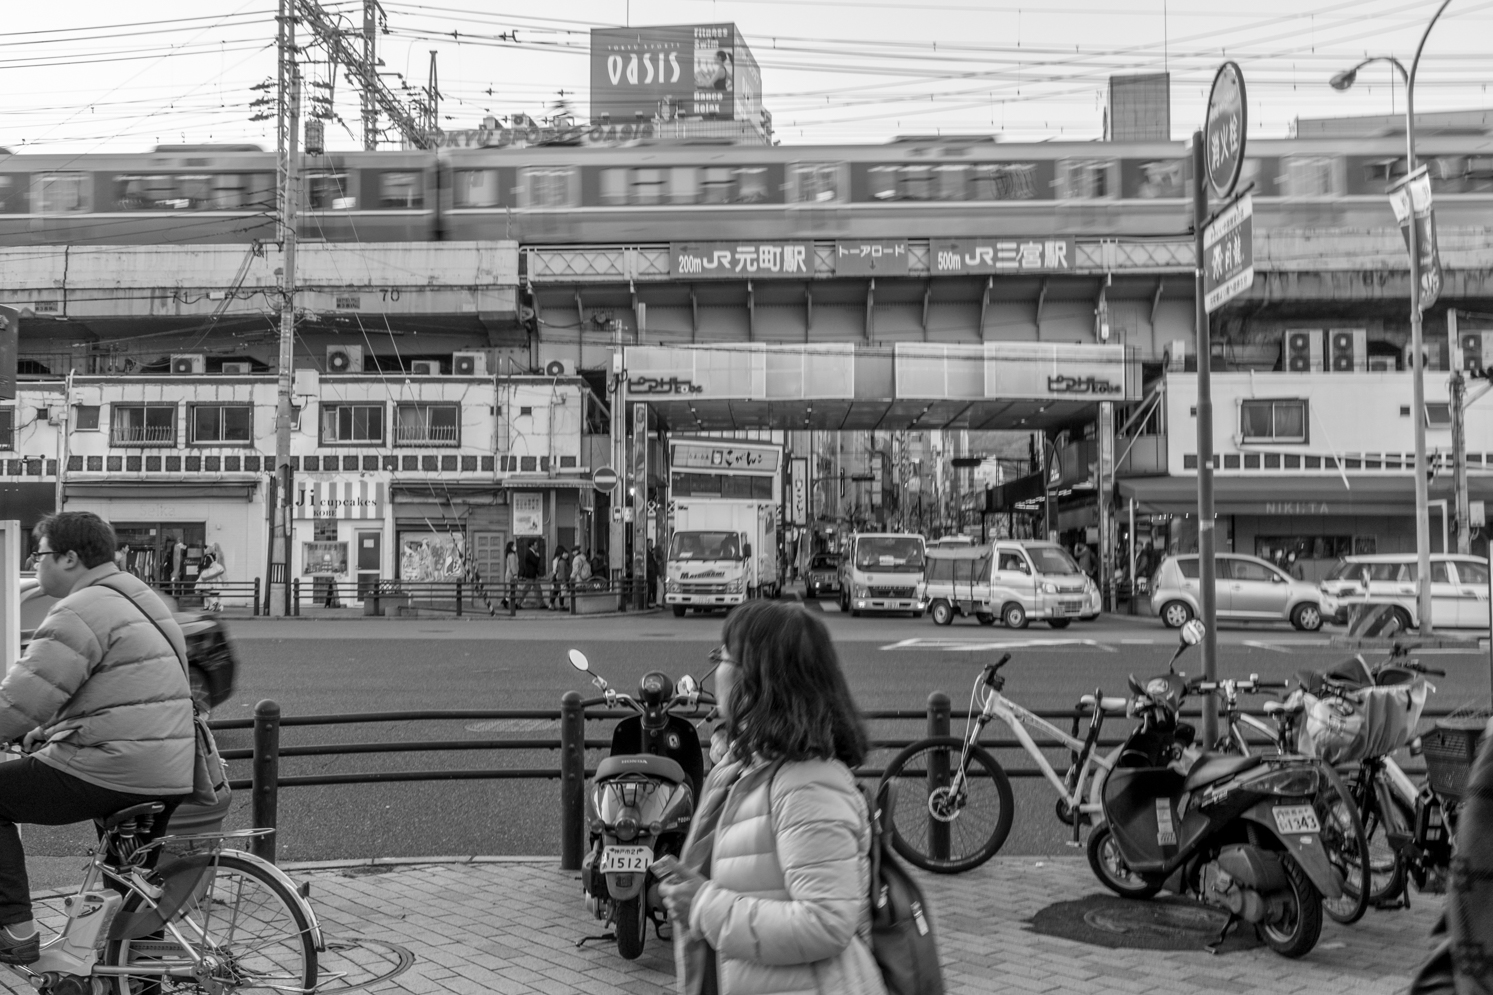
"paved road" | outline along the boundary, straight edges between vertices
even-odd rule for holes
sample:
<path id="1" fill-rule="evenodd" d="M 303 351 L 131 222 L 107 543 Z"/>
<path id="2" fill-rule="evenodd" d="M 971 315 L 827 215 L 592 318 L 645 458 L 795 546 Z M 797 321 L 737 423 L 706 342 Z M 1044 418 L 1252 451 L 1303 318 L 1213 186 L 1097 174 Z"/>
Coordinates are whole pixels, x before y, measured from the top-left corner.
<path id="1" fill-rule="evenodd" d="M 238 693 L 218 715 L 248 715 L 260 698 L 275 698 L 285 715 L 449 708 L 556 708 L 563 691 L 589 687 L 565 662 L 565 649 L 578 646 L 616 687 L 633 687 L 644 672 L 658 667 L 673 677 L 707 670 L 706 653 L 719 642 L 720 617 L 648 615 L 597 619 L 473 620 L 241 621 L 233 627 L 244 664 Z M 1145 675 L 1163 669 L 1176 637 L 1153 620 L 1120 617 L 1058 631 L 1035 625 L 1021 632 L 963 622 L 944 628 L 909 618 L 854 618 L 826 613 L 857 699 L 867 709 L 921 708 L 931 690 L 945 690 L 961 708 L 980 665 L 994 653 L 1011 650 L 1007 695 L 1031 708 L 1070 708 L 1078 694 L 1097 688 L 1123 694 L 1127 674 Z M 408 855 L 557 853 L 557 781 L 457 781 L 285 789 L 280 798 L 281 855 L 296 860 Z M 1327 646 L 1326 636 L 1297 633 L 1284 625 L 1223 629 L 1221 672 L 1279 678 L 1340 659 L 1344 651 Z M 285 729 L 283 744 L 555 737 L 553 722 L 522 721 L 411 722 Z M 282 773 L 556 766 L 553 750 L 386 754 L 284 759 Z M 1066 853 L 1064 830 L 1052 816 L 1053 796 L 1044 782 L 1017 781 L 1017 815 L 1007 854 Z M 1487 694 L 1487 657 L 1439 652 L 1426 659 L 1451 671 L 1432 704 L 1448 707 Z M 78 830 L 27 830 L 30 851 L 61 855 L 80 852 L 89 834 Z M 877 723 L 872 736 L 911 738 L 923 733 L 920 722 Z M 222 747 L 248 746 L 247 733 L 224 733 Z M 1003 753 L 998 756 L 1009 767 L 1031 767 L 1023 754 Z M 247 797 L 237 802 L 234 820 L 247 823 Z M 1194 671 L 1200 666 L 1195 651 L 1179 666 Z M 1063 770 L 1067 754 L 1053 753 L 1049 757 Z M 883 752 L 871 759 L 878 766 L 891 756 Z"/>

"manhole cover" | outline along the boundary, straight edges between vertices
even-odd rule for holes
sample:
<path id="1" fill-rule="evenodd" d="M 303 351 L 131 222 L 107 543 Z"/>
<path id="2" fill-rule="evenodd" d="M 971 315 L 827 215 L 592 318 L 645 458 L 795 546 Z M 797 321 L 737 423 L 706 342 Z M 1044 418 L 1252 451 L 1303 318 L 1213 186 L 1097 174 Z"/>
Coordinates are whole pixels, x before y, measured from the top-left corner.
<path id="1" fill-rule="evenodd" d="M 1166 898 L 1147 901 L 1123 899 L 1112 895 L 1095 894 L 1075 901 L 1056 903 L 1041 910 L 1028 921 L 1029 928 L 1035 932 L 1111 948 L 1188 951 L 1201 950 L 1213 943 L 1227 920 L 1226 912 L 1178 898 Z M 1239 924 L 1218 952 L 1225 953 L 1259 946 L 1259 942 L 1249 924 Z"/>
<path id="2" fill-rule="evenodd" d="M 470 732 L 485 733 L 523 733 L 556 731 L 558 727 L 558 720 L 546 719 L 508 719 L 482 721 L 466 725 L 465 730 Z"/>

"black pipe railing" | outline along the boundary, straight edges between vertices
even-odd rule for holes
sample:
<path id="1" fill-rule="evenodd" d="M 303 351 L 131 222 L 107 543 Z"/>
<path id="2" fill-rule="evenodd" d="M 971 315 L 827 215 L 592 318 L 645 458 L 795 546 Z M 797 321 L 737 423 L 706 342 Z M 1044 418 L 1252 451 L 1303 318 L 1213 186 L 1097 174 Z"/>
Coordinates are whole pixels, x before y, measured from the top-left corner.
<path id="1" fill-rule="evenodd" d="M 415 581 L 393 579 L 340 581 L 332 578 L 294 578 L 291 585 L 291 612 L 299 616 L 304 609 L 361 611 L 370 615 L 393 615 L 408 609 L 420 612 L 485 616 L 503 614 L 514 616 L 519 609 L 553 609 L 575 614 L 609 611 L 635 610 L 647 593 L 647 581 L 592 579 L 584 581 L 556 583 L 546 578 L 484 583 L 469 580 Z"/>
<path id="2" fill-rule="evenodd" d="M 583 699 L 577 691 L 564 694 L 560 709 L 456 709 L 283 716 L 274 700 L 260 701 L 252 719 L 214 720 L 213 730 L 253 730 L 253 748 L 221 750 L 224 760 L 252 760 L 251 778 L 230 780 L 233 790 L 250 790 L 253 828 L 277 828 L 279 789 L 292 787 L 434 781 L 556 779 L 561 781 L 561 867 L 568 870 L 578 869 L 584 852 L 584 783 L 595 771 L 585 765 L 586 750 L 610 748 L 610 737 L 587 738 L 586 721 L 618 720 L 636 715 L 632 710 L 599 708 L 605 698 Z M 327 744 L 281 747 L 281 728 L 444 720 L 543 720 L 557 722 L 558 738 L 523 738 Z M 429 752 L 534 750 L 559 750 L 557 766 L 366 772 L 281 776 L 279 758 Z M 933 692 L 924 710 L 894 709 L 863 711 L 867 721 L 905 721 L 925 719 L 925 736 L 949 736 L 953 719 L 970 719 L 969 711 L 952 711 L 947 694 Z M 1090 714 L 1077 706 L 1069 709 L 1033 710 L 1032 714 L 1052 722 L 1070 720 L 1076 725 Z M 981 745 L 990 750 L 1025 750 L 1016 738 L 981 737 Z M 256 838 L 253 851 L 266 860 L 275 860 L 275 834 Z M 899 750 L 924 737 L 873 739 L 872 749 Z M 1039 778 L 1046 775 L 1037 767 L 1002 767 L 1009 778 Z M 1099 737 L 1095 748 L 1110 749 L 1123 743 L 1125 736 Z M 949 775 L 934 762 L 927 775 L 934 786 Z M 864 767 L 855 771 L 860 778 L 881 778 L 884 770 Z M 1273 741 L 1250 728 L 1250 741 L 1267 744 Z M 1423 719 L 1446 717 L 1451 711 L 1424 711 Z M 935 828 L 929 845 L 948 847 Z M 708 712 L 701 708 L 683 718 L 702 720 Z M 1043 750 L 1063 751 L 1062 744 L 1042 743 Z M 1424 769 L 1406 767 L 1406 774 L 1418 777 Z M 1183 712 L 1183 718 L 1195 718 L 1201 713 Z"/>

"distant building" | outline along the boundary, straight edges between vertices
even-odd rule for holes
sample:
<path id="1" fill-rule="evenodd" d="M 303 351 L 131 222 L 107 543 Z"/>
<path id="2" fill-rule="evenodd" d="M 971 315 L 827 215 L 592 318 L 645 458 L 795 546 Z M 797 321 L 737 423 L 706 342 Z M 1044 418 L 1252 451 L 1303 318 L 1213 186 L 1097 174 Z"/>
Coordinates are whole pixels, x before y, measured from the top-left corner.
<path id="1" fill-rule="evenodd" d="M 1170 73 L 1110 76 L 1105 122 L 1105 140 L 1116 142 L 1147 141 L 1169 141 L 1171 129 L 1170 106 Z"/>
<path id="2" fill-rule="evenodd" d="M 1291 126 L 1291 137 L 1301 139 L 1368 139 L 1404 135 L 1406 117 L 1402 114 L 1314 118 L 1297 118 Z M 1468 135 L 1485 135 L 1493 133 L 1493 109 L 1420 113 L 1415 116 L 1417 137 Z"/>

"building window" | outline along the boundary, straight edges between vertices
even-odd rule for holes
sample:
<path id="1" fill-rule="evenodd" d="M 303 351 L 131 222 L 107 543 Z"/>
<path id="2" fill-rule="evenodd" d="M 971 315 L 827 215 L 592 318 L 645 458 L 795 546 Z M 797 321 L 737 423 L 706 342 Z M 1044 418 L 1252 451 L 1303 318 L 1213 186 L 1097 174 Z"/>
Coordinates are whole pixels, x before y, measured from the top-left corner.
<path id="1" fill-rule="evenodd" d="M 252 405 L 214 405 L 200 404 L 192 406 L 190 419 L 191 433 L 191 442 L 195 444 L 226 444 L 239 443 L 246 444 L 252 442 Z"/>
<path id="2" fill-rule="evenodd" d="M 98 431 L 100 423 L 100 405 L 76 405 L 74 409 L 73 430 L 78 431 Z"/>
<path id="3" fill-rule="evenodd" d="M 1425 405 L 1425 423 L 1428 428 L 1448 428 L 1451 424 L 1450 404 L 1446 403 L 1428 402 Z"/>
<path id="4" fill-rule="evenodd" d="M 322 406 L 321 441 L 325 444 L 373 444 L 382 443 L 384 439 L 384 405 L 332 404 Z"/>
<path id="5" fill-rule="evenodd" d="M 1303 400 L 1244 400 L 1240 406 L 1240 435 L 1243 440 L 1249 442 L 1270 442 L 1303 443 L 1307 441 L 1307 402 Z"/>
<path id="6" fill-rule="evenodd" d="M 169 446 L 175 443 L 176 409 L 174 404 L 149 404 L 145 405 L 114 405 L 111 414 L 111 444 L 115 446 Z"/>
<path id="7" fill-rule="evenodd" d="M 14 450 L 13 432 L 15 408 L 0 408 L 0 450 Z"/>
<path id="8" fill-rule="evenodd" d="M 403 444 L 442 445 L 455 446 L 459 441 L 459 406 L 450 404 L 399 404 L 396 413 L 396 443 Z"/>

